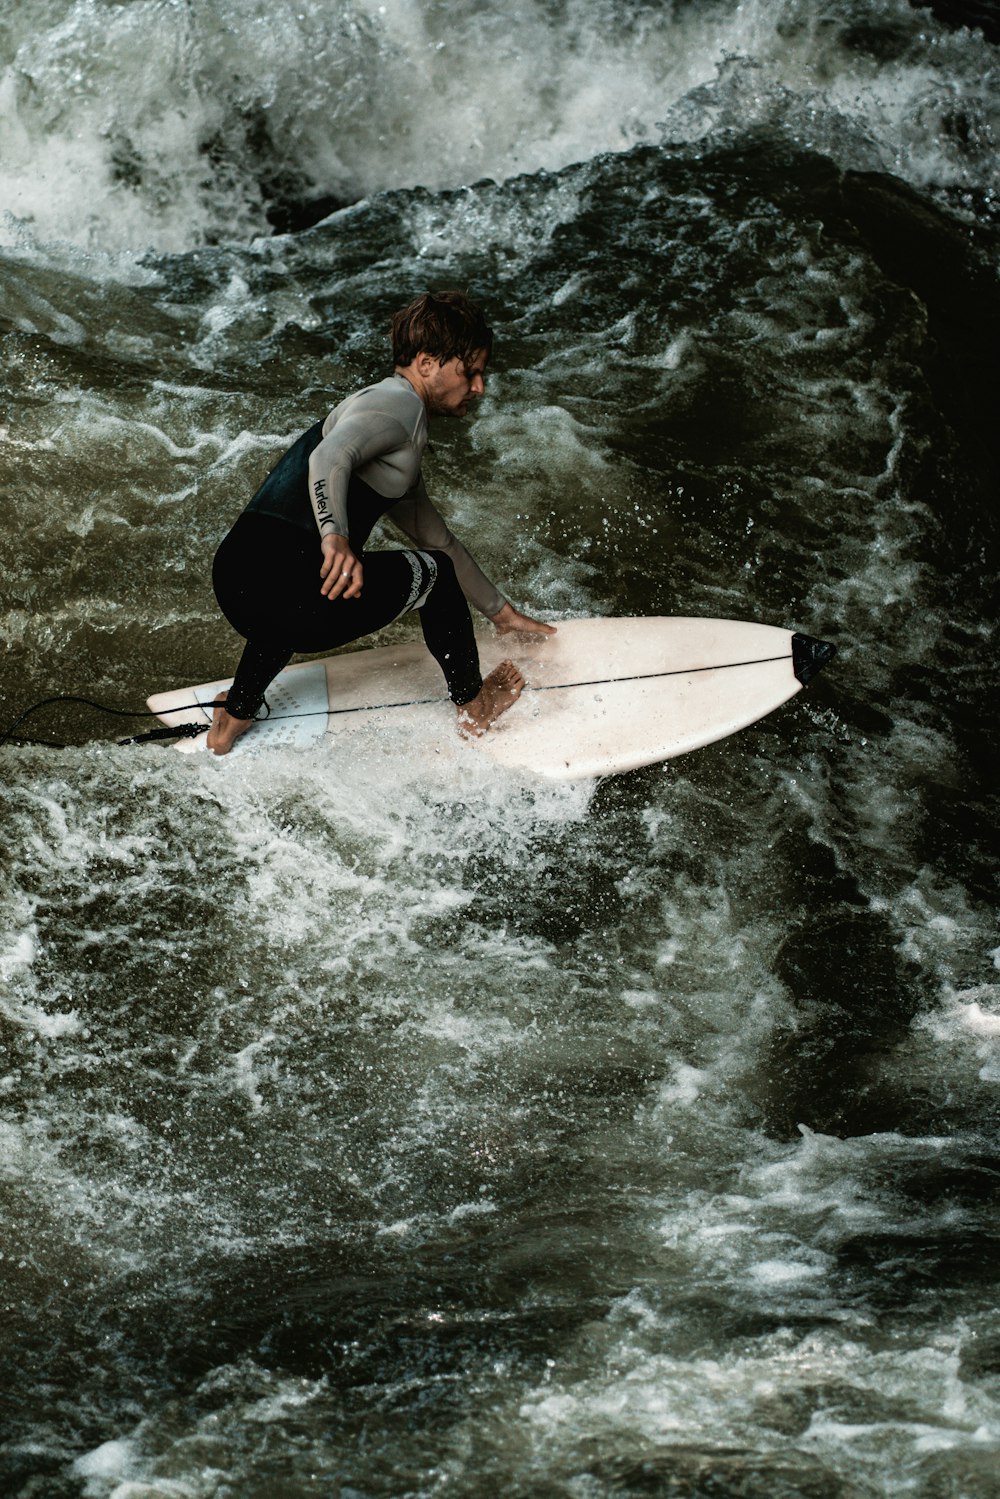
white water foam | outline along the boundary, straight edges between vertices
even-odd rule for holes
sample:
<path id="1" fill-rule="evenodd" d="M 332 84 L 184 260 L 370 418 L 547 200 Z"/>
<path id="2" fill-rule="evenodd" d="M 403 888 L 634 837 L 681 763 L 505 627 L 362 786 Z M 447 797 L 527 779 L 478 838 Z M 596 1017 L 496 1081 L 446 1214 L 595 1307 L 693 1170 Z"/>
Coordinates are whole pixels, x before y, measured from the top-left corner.
<path id="1" fill-rule="evenodd" d="M 776 129 L 849 165 L 882 168 L 955 190 L 992 191 L 996 141 L 991 48 L 970 32 L 951 34 L 903 0 L 879 0 L 862 7 L 845 0 L 821 12 L 802 0 L 768 0 L 627 10 L 595 0 L 571 0 L 555 15 L 543 0 L 521 0 L 514 15 L 455 1 L 431 8 L 412 0 L 346 0 L 336 7 L 314 0 L 278 11 L 258 0 L 137 0 L 124 7 L 95 0 L 62 0 L 37 17 L 28 3 L 6 23 L 0 73 L 2 242 L 14 249 L 65 243 L 97 254 L 152 248 L 166 252 L 263 233 L 269 197 L 324 195 L 348 202 L 386 188 L 452 185 L 543 170 L 656 139 L 695 140 L 716 132 Z M 869 39 L 889 36 L 881 56 Z"/>

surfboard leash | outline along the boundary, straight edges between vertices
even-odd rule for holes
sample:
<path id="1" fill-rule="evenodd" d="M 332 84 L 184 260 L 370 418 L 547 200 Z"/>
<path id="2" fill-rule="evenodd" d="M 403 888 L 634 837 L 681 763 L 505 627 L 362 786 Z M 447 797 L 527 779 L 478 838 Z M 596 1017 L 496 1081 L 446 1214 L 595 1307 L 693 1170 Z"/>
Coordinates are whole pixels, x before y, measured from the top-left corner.
<path id="1" fill-rule="evenodd" d="M 26 709 L 0 733 L 0 749 L 13 740 L 22 745 L 63 749 L 72 747 L 62 742 L 17 735 L 17 730 L 28 718 L 42 708 L 61 703 L 81 705 L 112 716 L 127 718 L 159 718 L 158 714 L 149 709 L 137 710 L 123 709 L 78 695 L 60 694 L 39 701 Z M 206 730 L 205 722 L 188 722 L 173 726 L 167 725 L 116 741 L 119 746 L 162 739 L 195 737 Z M 212 706 L 195 701 L 172 711 L 180 712 L 200 710 Z M 264 720 L 271 715 L 265 699 L 264 707 L 268 710 L 263 716 Z"/>
<path id="2" fill-rule="evenodd" d="M 795 633 L 792 638 L 792 653 L 778 656 L 606 678 L 525 687 L 525 692 L 547 692 L 659 679 L 792 660 L 795 675 L 803 686 L 835 655 L 836 646 Z M 110 715 L 129 718 L 160 717 L 154 710 L 126 710 L 75 695 L 55 695 L 30 706 L 0 734 L 0 749 L 15 736 L 17 728 L 30 716 L 41 708 L 57 703 L 76 703 Z M 263 721 L 279 722 L 318 716 L 329 718 L 357 712 L 375 712 L 447 701 L 443 696 L 294 713 L 273 714 L 265 698 Z M 194 738 L 206 731 L 205 721 L 190 721 L 156 728 L 116 741 L 119 746 L 181 738 Z M 196 701 L 168 711 L 174 713 L 210 710 L 215 704 Z M 70 747 L 55 741 L 18 738 L 20 743 L 58 748 Z"/>

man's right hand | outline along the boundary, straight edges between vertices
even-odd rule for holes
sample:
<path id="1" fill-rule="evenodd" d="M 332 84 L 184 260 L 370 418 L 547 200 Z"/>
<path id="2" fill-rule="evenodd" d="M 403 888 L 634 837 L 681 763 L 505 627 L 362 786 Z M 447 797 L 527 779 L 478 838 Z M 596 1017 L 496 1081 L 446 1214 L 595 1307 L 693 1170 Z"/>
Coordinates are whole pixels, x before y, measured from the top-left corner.
<path id="1" fill-rule="evenodd" d="M 341 597 L 348 599 L 360 597 L 363 583 L 363 567 L 352 551 L 346 537 L 328 532 L 321 540 L 323 559 L 321 566 L 321 594 L 332 601 Z"/>
<path id="2" fill-rule="evenodd" d="M 521 614 L 509 602 L 505 602 L 500 611 L 490 619 L 499 634 L 516 633 L 531 635 L 550 635 L 557 632 L 556 627 Z"/>

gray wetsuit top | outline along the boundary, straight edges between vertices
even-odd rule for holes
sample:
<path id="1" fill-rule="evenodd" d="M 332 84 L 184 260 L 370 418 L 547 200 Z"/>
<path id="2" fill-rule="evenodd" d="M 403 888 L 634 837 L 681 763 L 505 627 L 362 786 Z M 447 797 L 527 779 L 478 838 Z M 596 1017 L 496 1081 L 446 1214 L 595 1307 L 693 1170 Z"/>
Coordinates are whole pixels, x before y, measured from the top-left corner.
<path id="1" fill-rule="evenodd" d="M 338 534 L 347 537 L 356 553 L 362 550 L 374 525 L 383 513 L 419 547 L 444 552 L 452 561 L 459 584 L 468 601 L 489 618 L 497 614 L 506 601 L 450 530 L 427 496 L 421 473 L 421 460 L 428 441 L 426 412 L 422 400 L 403 375 L 394 375 L 350 395 L 292 446 L 251 500 L 246 510 L 271 515 L 321 535 Z"/>

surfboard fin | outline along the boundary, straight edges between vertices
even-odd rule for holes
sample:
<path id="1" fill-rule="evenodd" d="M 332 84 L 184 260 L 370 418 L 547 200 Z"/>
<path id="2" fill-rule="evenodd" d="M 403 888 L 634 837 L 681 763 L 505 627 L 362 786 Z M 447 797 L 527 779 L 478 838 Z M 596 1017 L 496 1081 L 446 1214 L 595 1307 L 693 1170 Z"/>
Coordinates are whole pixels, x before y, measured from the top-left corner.
<path id="1" fill-rule="evenodd" d="M 792 637 L 793 670 L 795 676 L 803 686 L 809 683 L 812 679 L 835 656 L 837 648 L 834 644 L 801 634 L 795 633 Z"/>

